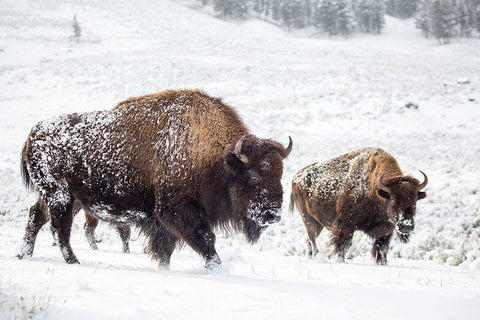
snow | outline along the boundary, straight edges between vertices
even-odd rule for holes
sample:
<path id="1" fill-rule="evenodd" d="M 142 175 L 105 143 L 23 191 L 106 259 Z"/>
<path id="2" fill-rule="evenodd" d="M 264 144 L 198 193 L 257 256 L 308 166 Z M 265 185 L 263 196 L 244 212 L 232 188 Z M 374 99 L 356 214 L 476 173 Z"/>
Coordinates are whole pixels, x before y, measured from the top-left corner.
<path id="1" fill-rule="evenodd" d="M 33 305 L 36 318 L 176 318 L 274 318 L 391 319 L 473 319 L 480 313 L 480 143 L 480 41 L 476 39 L 453 39 L 450 45 L 439 46 L 435 39 L 423 39 L 411 20 L 386 19 L 386 30 L 381 36 L 359 35 L 346 39 L 290 34 L 262 21 L 236 22 L 213 18 L 207 9 L 198 10 L 184 1 L 68 0 L 1 0 L 0 5 L 0 287 L 0 318 L 12 318 L 29 313 Z M 81 263 L 77 266 L 66 265 L 46 225 L 39 234 L 33 257 L 20 261 L 14 256 L 19 253 L 28 211 L 36 196 L 23 188 L 19 168 L 19 153 L 31 128 L 40 121 L 67 113 L 106 110 L 129 97 L 177 88 L 199 88 L 237 108 L 252 133 L 287 144 L 290 135 L 295 145 L 283 168 L 284 201 L 282 221 L 269 227 L 252 247 L 240 235 L 218 233 L 216 246 L 224 267 L 212 273 L 206 272 L 199 256 L 187 247 L 174 253 L 169 271 L 159 271 L 143 250 L 143 239 L 135 234 L 131 244 L 131 254 L 122 254 L 121 243 L 114 229 L 104 222 L 96 230 L 102 240 L 97 251 L 91 250 L 83 234 L 84 217 L 78 214 L 72 230 L 72 247 Z M 421 179 L 418 169 L 428 174 L 427 198 L 418 202 L 415 229 L 407 245 L 394 238 L 388 256 L 389 266 L 375 266 L 370 255 L 371 240 L 356 233 L 345 264 L 329 259 L 328 234 L 324 231 L 317 240 L 321 255 L 314 261 L 304 256 L 306 234 L 298 214 L 286 214 L 292 178 L 302 167 L 365 147 L 380 147 L 397 158 L 403 172 Z M 75 42 L 71 25 L 75 13 L 82 29 L 79 45 Z M 418 109 L 404 107 L 409 103 L 418 104 Z"/>

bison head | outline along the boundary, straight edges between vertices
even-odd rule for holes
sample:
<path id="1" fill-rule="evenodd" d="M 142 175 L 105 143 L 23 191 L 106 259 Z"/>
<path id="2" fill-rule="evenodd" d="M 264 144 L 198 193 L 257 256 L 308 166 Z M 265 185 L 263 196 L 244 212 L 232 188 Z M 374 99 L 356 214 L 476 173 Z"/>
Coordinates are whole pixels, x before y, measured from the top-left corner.
<path id="1" fill-rule="evenodd" d="M 428 184 L 428 177 L 421 171 L 420 171 L 424 177 L 424 180 L 421 184 L 417 179 L 407 176 L 392 176 L 384 180 L 385 173 L 381 176 L 378 182 L 378 194 L 385 200 L 387 207 L 387 213 L 402 241 L 407 242 L 410 234 L 414 228 L 414 219 L 417 201 L 426 197 L 426 193 L 421 190 Z"/>
<path id="2" fill-rule="evenodd" d="M 257 241 L 262 231 L 269 225 L 279 221 L 283 195 L 281 180 L 283 169 L 282 161 L 291 151 L 293 143 L 289 136 L 289 144 L 287 148 L 272 140 L 259 139 L 252 135 L 247 135 L 240 138 L 235 144 L 228 147 L 224 155 L 226 170 L 231 176 L 228 190 L 235 222 L 238 229 L 244 233 L 248 241 L 252 243 Z"/>

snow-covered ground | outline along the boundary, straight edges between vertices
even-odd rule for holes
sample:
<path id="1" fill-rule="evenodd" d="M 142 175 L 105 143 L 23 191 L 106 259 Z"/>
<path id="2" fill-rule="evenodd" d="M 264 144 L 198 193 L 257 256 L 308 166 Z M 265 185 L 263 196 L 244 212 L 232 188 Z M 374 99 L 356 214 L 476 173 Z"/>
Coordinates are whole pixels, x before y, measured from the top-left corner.
<path id="1" fill-rule="evenodd" d="M 409 319 L 475 319 L 480 313 L 480 55 L 479 39 L 454 39 L 450 45 L 440 47 L 435 40 L 425 40 L 411 22 L 388 18 L 385 33 L 379 36 L 357 35 L 348 40 L 291 34 L 262 21 L 221 21 L 189 1 L 147 0 L 133 1 L 123 0 L 1 0 L 0 11 L 0 319 L 32 314 L 39 318 L 79 319 L 186 318 L 232 319 L 259 318 Z M 100 250 L 91 252 L 83 235 L 83 216 L 75 218 L 71 243 L 82 265 L 66 265 L 57 247 L 51 247 L 52 238 L 47 227 L 40 232 L 33 258 L 20 261 L 16 259 L 24 230 L 27 211 L 36 198 L 21 185 L 18 155 L 31 126 L 40 120 L 65 113 L 107 109 L 125 98 L 172 88 L 200 88 L 236 107 L 253 133 L 287 143 L 289 134 L 294 138 L 294 150 L 286 162 L 284 175 L 285 209 L 293 175 L 306 165 L 366 146 L 379 146 L 396 156 L 405 173 L 421 178 L 418 168 L 428 174 L 427 198 L 418 203 L 415 233 L 407 245 L 395 240 L 388 256 L 390 264 L 385 267 L 375 266 L 369 254 L 370 240 L 358 233 L 345 265 L 328 260 L 328 234 L 324 232 L 317 241 L 323 254 L 314 261 L 304 257 L 305 233 L 298 215 L 284 213 L 283 219 L 264 233 L 257 245 L 250 246 L 238 235 L 218 234 L 216 247 L 223 261 L 223 269 L 207 274 L 198 255 L 188 248 L 173 253 L 171 271 L 160 271 L 143 252 L 142 238 L 134 236 L 131 255 L 121 254 L 121 243 L 113 229 L 103 223 L 97 230 Z M 83 30 L 79 45 L 74 41 L 71 24 L 75 13 Z M 419 105 L 417 109 L 404 107 L 409 102 Z"/>

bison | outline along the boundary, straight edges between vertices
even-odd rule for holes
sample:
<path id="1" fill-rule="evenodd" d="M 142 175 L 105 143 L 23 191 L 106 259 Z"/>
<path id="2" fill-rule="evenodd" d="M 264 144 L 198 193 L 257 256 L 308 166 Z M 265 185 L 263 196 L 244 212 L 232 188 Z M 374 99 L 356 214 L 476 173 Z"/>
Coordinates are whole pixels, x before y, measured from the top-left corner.
<path id="1" fill-rule="evenodd" d="M 21 167 L 26 185 L 34 188 L 40 194 L 37 203 L 31 207 L 22 248 L 18 258 L 32 255 L 37 234 L 45 221 L 45 211 L 50 212 L 52 229 L 57 235 L 62 255 L 67 263 L 79 263 L 70 245 L 70 233 L 73 217 L 72 210 L 77 204 L 97 218 L 116 224 L 136 225 L 147 238 L 147 252 L 164 268 L 168 268 L 173 251 L 178 244 L 186 243 L 203 257 L 207 268 L 214 268 L 221 263 L 214 246 L 216 237 L 213 231 L 216 227 L 241 231 L 250 243 L 256 242 L 262 231 L 279 220 L 283 194 L 281 182 L 284 160 L 291 152 L 293 143 L 291 137 L 287 148 L 272 140 L 259 138 L 250 133 L 235 110 L 221 101 L 198 90 L 170 90 L 164 92 L 127 99 L 108 111 L 68 114 L 36 124 L 29 134 L 22 153 Z"/>
<path id="2" fill-rule="evenodd" d="M 421 191 L 427 184 L 429 178 L 422 172 L 425 180 L 421 183 L 413 177 L 403 175 L 395 158 L 380 148 L 363 148 L 320 163 L 314 163 L 300 170 L 293 178 L 290 206 L 290 212 L 296 207 L 302 218 L 308 235 L 307 246 L 308 254 L 312 256 L 318 253 L 316 239 L 324 227 L 331 230 L 331 242 L 340 261 L 344 261 L 346 252 L 350 246 L 354 231 L 358 230 L 362 231 L 375 240 L 371 252 L 377 264 L 386 264 L 389 242 L 395 229 L 403 243 L 407 242 L 410 234 L 414 228 L 414 219 L 417 200 L 425 198 L 426 193 Z"/>
<path id="3" fill-rule="evenodd" d="M 87 240 L 92 250 L 98 250 L 97 241 L 95 237 L 95 230 L 99 222 L 99 220 L 94 216 L 86 210 L 84 209 L 85 222 L 84 227 L 84 232 Z M 121 239 L 122 243 L 122 249 L 124 253 L 130 253 L 129 245 L 129 241 L 131 233 L 130 225 L 126 224 L 119 224 L 115 223 L 115 227 Z M 74 203 L 72 210 L 72 215 L 75 216 L 82 209 L 78 201 Z M 42 208 L 41 210 L 45 216 L 41 219 L 47 222 L 50 220 L 50 216 L 48 213 L 48 209 Z M 58 244 L 58 237 L 55 229 L 51 229 L 54 240 L 53 244 L 54 246 Z M 43 205 L 40 202 L 39 205 Z"/>

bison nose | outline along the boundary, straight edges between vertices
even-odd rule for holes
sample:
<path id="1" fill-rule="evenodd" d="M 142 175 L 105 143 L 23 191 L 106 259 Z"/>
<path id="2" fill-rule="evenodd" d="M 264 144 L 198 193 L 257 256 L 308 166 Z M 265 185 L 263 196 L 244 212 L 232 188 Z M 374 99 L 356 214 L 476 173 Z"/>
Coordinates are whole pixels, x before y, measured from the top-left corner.
<path id="1" fill-rule="evenodd" d="M 264 211 L 262 215 L 264 224 L 267 225 L 273 224 L 281 220 L 281 216 L 276 213 L 277 212 L 270 210 L 266 210 L 268 211 Z"/>
<path id="2" fill-rule="evenodd" d="M 408 234 L 413 231 L 413 226 L 409 225 L 400 225 L 398 228 L 398 229 L 401 233 Z"/>

